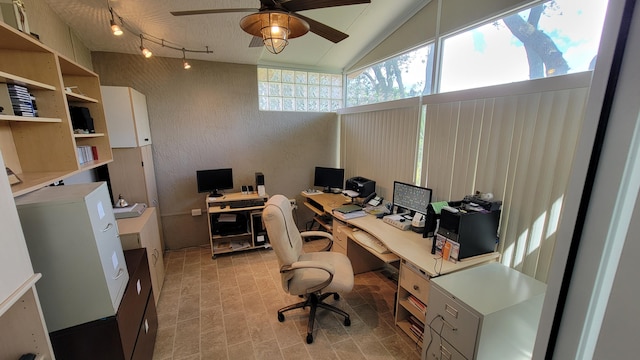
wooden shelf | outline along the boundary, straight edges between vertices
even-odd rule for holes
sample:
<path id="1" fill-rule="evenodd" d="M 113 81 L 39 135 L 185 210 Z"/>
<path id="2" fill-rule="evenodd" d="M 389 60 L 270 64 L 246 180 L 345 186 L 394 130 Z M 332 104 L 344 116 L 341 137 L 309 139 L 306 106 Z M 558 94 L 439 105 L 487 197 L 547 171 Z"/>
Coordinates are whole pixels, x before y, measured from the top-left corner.
<path id="1" fill-rule="evenodd" d="M 17 121 L 21 122 L 44 123 L 59 123 L 63 121 L 59 118 L 34 117 L 23 116 L 7 115 L 0 115 L 0 121 Z"/>
<path id="2" fill-rule="evenodd" d="M 0 82 L 2 82 L 10 84 L 14 84 L 24 86 L 31 90 L 52 90 L 52 91 L 56 90 L 56 87 L 38 81 L 32 80 L 19 76 L 1 71 L 0 72 Z"/>
<path id="3" fill-rule="evenodd" d="M 33 191 L 83 171 L 95 168 L 113 161 L 113 155 L 110 144 L 104 112 L 99 78 L 97 74 L 80 65 L 4 23 L 0 23 L 0 82 L 25 86 L 36 98 L 40 117 L 26 117 L 10 115 L 0 115 L 0 147 L 5 165 L 16 173 L 22 182 L 11 187 L 14 197 Z M 78 104 L 89 109 L 95 128 L 95 134 L 74 134 L 69 111 L 69 104 Z M 77 157 L 77 145 L 96 147 L 99 160 L 79 165 Z M 77 93 L 66 91 L 68 87 L 77 87 Z"/>
<path id="4" fill-rule="evenodd" d="M 68 101 L 73 102 L 78 102 L 95 103 L 99 103 L 99 101 L 98 100 L 84 95 L 71 92 L 65 91 Z"/>
<path id="5" fill-rule="evenodd" d="M 79 138 L 90 138 L 103 137 L 106 135 L 103 133 L 91 133 L 89 134 L 74 134 L 74 138 L 78 139 Z"/>

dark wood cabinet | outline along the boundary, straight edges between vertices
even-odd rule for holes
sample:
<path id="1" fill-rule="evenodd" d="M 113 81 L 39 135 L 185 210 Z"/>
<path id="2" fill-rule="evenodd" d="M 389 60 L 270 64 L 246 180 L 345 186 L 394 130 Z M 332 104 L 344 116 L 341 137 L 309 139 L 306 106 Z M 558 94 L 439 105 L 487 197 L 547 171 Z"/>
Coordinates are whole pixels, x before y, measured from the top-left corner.
<path id="1" fill-rule="evenodd" d="M 148 360 L 152 358 L 158 324 L 156 311 L 146 251 L 144 248 L 123 251 L 129 274 L 129 281 L 116 315 L 50 333 L 51 341 L 56 358 L 66 360 L 84 359 L 107 360 Z"/>

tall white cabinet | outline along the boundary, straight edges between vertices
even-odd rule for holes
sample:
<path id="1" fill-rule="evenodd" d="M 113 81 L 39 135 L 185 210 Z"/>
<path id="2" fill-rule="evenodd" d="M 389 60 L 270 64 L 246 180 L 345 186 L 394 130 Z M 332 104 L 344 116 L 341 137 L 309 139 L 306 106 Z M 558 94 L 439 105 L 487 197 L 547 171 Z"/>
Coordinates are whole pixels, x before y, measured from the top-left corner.
<path id="1" fill-rule="evenodd" d="M 116 315 L 129 278 L 106 183 L 93 183 L 44 188 L 15 199 L 30 257 L 35 271 L 42 273 L 44 278 L 37 285 L 44 315 L 49 331 L 51 332 L 111 316 Z"/>
<path id="2" fill-rule="evenodd" d="M 111 142 L 114 162 L 109 163 L 108 167 L 114 203 L 120 195 L 130 203 L 144 203 L 151 207 L 155 207 L 161 239 L 161 244 L 164 244 L 160 214 L 160 207 L 156 182 L 150 127 L 146 99 L 145 95 L 130 87 L 112 86 L 101 86 L 105 111 L 105 116 L 108 127 L 109 136 L 115 140 Z"/>
<path id="3" fill-rule="evenodd" d="M 43 356 L 46 360 L 54 358 L 47 328 L 42 313 L 38 294 L 35 286 L 41 277 L 40 273 L 34 273 L 19 220 L 10 186 L 5 176 L 0 176 L 0 243 L 2 247 L 0 254 L 0 358 L 17 359 L 23 354 L 32 353 Z M 0 151 L 0 167 L 5 165 Z"/>

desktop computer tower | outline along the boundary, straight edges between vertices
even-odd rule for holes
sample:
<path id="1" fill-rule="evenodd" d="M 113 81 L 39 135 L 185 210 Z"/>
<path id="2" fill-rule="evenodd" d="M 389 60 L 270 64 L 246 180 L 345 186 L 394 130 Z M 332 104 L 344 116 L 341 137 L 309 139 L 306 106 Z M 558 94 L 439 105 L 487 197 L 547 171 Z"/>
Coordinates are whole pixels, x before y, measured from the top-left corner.
<path id="1" fill-rule="evenodd" d="M 442 208 L 437 234 L 441 235 L 460 244 L 458 258 L 459 260 L 495 251 L 498 240 L 498 229 L 501 211 L 500 210 L 476 212 L 472 211 L 464 212 L 460 211 L 455 213 Z"/>

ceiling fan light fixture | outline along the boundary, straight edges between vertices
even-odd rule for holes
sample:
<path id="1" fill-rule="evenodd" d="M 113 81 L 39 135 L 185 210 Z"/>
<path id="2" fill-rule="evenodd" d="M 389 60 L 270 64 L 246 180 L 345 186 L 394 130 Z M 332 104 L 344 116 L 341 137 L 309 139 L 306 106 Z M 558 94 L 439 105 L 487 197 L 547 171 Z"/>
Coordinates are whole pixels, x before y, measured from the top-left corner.
<path id="1" fill-rule="evenodd" d="M 273 54 L 277 54 L 283 51 L 288 44 L 289 39 L 301 36 L 309 32 L 309 24 L 305 21 L 282 11 L 264 11 L 245 16 L 240 22 L 241 28 L 246 32 L 254 36 L 262 38 L 266 49 Z"/>

